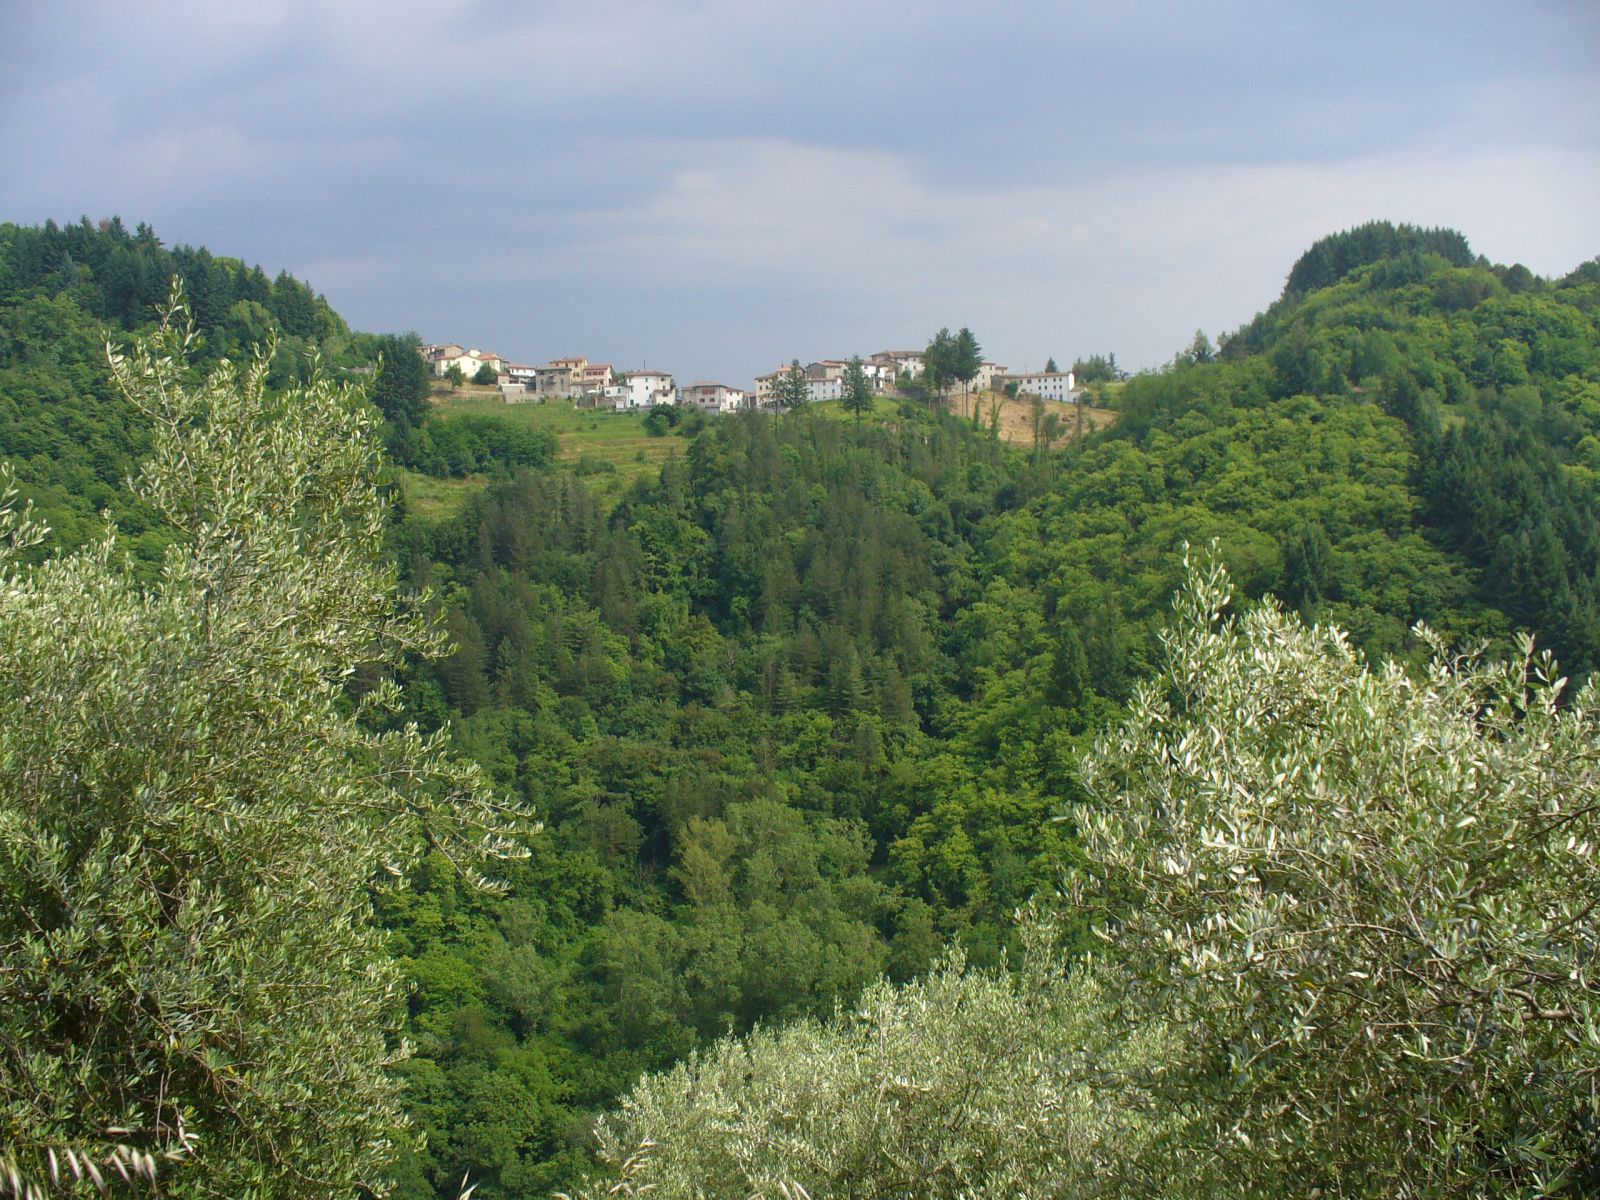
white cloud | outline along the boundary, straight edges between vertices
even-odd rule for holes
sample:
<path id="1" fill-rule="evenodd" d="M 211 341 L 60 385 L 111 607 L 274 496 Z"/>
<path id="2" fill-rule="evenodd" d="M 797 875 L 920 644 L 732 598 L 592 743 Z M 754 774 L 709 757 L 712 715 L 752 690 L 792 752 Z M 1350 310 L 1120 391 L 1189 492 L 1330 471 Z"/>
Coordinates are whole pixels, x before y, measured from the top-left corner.
<path id="1" fill-rule="evenodd" d="M 1319 237 L 1373 218 L 1456 227 L 1491 259 L 1520 259 L 1540 273 L 1562 273 L 1600 249 L 1600 220 L 1590 200 L 1600 192 L 1600 162 L 1559 149 L 1436 159 L 1384 155 L 1335 163 L 1161 169 L 1074 184 L 1002 189 L 927 176 L 895 155 L 749 141 L 679 147 L 682 162 L 656 194 L 619 210 L 575 216 L 565 246 L 541 265 L 561 274 L 585 266 L 660 288 L 685 281 L 738 291 L 755 285 L 791 295 L 796 338 L 838 311 L 891 313 L 896 329 L 860 332 L 869 341 L 966 322 L 996 354 L 1030 362 L 1112 348 L 1124 361 L 1154 365 L 1185 344 L 1197 323 L 1214 334 L 1237 326 L 1274 299 L 1293 260 Z"/>
<path id="2" fill-rule="evenodd" d="M 492 343 L 526 357 L 604 337 L 619 356 L 696 357 L 695 372 L 736 376 L 795 353 L 838 353 L 925 338 L 941 324 L 970 324 L 993 354 L 1018 366 L 1110 348 L 1131 365 L 1164 360 L 1202 324 L 1214 337 L 1270 303 L 1295 257 L 1319 236 L 1373 217 L 1456 226 L 1486 255 L 1560 273 L 1600 250 L 1593 195 L 1600 194 L 1600 76 L 1577 46 L 1600 27 L 1583 5 L 1527 12 L 1498 0 L 1438 0 L 1348 14 L 1227 0 L 1203 12 L 1163 1 L 1083 8 L 998 0 L 979 11 L 934 0 L 857 4 L 753 0 L 372 0 L 245 3 L 65 1 L 10 15 L 0 47 L 0 136 L 29 150 L 0 162 L 1 217 L 26 221 L 119 213 L 162 234 L 307 275 L 360 327 L 408 327 Z"/>

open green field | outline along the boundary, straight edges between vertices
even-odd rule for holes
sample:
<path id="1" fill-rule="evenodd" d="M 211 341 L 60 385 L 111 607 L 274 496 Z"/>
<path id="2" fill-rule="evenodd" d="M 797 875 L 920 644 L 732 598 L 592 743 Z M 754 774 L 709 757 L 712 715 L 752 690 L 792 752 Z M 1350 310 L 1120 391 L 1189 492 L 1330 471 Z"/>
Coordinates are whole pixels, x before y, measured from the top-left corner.
<path id="1" fill-rule="evenodd" d="M 482 475 L 472 475 L 457 479 L 432 477 L 404 468 L 396 468 L 396 473 L 404 490 L 406 508 L 411 513 L 430 520 L 441 520 L 456 513 L 471 494 L 483 487 L 488 479 Z"/>
<path id="2" fill-rule="evenodd" d="M 654 474 L 669 457 L 683 452 L 684 440 L 674 433 L 653 438 L 644 430 L 642 411 L 619 412 L 575 408 L 569 400 L 559 399 L 512 404 L 504 403 L 497 389 L 466 386 L 456 392 L 436 391 L 433 397 L 436 417 L 447 421 L 453 414 L 482 414 L 553 434 L 558 439 L 558 461 L 571 464 L 607 504 L 614 503 L 635 479 Z M 466 498 L 485 484 L 483 475 L 444 480 L 402 470 L 408 505 L 417 513 L 435 519 L 455 512 Z"/>

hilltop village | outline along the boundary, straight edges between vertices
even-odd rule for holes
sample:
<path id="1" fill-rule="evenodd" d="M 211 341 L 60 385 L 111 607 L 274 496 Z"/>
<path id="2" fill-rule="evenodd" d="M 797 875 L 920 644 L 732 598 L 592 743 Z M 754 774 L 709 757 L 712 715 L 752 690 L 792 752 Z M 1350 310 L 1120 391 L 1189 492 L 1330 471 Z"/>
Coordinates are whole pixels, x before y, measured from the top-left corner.
<path id="1" fill-rule="evenodd" d="M 799 371 L 807 402 L 843 399 L 850 360 L 832 359 L 786 365 L 758 377 L 749 389 L 712 381 L 700 381 L 680 386 L 671 373 L 653 369 L 624 371 L 580 357 L 557 358 L 542 366 L 514 363 L 492 352 L 451 343 L 422 345 L 421 352 L 433 377 L 498 385 L 507 404 L 564 398 L 580 407 L 617 410 L 648 409 L 661 404 L 693 407 L 708 413 L 780 408 L 781 382 Z M 968 387 L 978 391 L 993 390 L 1065 403 L 1080 399 L 1072 370 L 1012 374 L 1001 364 L 983 360 Z M 863 373 L 875 394 L 887 393 L 902 383 L 921 379 L 926 367 L 924 351 L 886 349 L 861 360 Z"/>

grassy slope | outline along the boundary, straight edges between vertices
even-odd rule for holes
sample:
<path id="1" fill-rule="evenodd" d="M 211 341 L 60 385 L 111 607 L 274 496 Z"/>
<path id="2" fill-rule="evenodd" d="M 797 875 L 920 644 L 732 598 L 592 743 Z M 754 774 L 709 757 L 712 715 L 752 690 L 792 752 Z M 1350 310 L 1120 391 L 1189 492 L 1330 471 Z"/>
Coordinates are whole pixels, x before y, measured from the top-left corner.
<path id="1" fill-rule="evenodd" d="M 592 489 L 608 503 L 615 501 L 633 480 L 656 471 L 669 456 L 682 453 L 685 443 L 679 436 L 652 437 L 643 429 L 643 411 L 579 410 L 568 400 L 506 404 L 496 389 L 467 386 L 454 393 L 444 390 L 434 393 L 437 417 L 447 420 L 454 414 L 485 414 L 555 435 L 559 443 L 558 459 L 585 474 Z M 454 511 L 486 481 L 481 475 L 457 479 L 438 479 L 402 470 L 409 505 L 413 511 L 435 519 Z"/>
<path id="2" fill-rule="evenodd" d="M 644 431 L 644 412 L 577 409 L 567 400 L 506 404 L 496 388 L 466 385 L 454 392 L 440 386 L 433 395 L 437 416 L 447 420 L 454 414 L 484 414 L 555 434 L 559 444 L 558 459 L 585 475 L 592 489 L 609 505 L 637 478 L 657 472 L 666 458 L 683 452 L 685 441 L 676 434 L 656 438 Z M 487 481 L 482 475 L 446 480 L 402 470 L 408 505 L 413 512 L 434 519 L 450 514 Z M 1001 404 L 1001 438 L 1017 444 L 1032 444 L 1032 406 L 1025 401 L 1009 400 L 996 393 L 973 393 L 965 399 L 968 417 L 976 404 L 980 422 L 987 425 L 990 403 Z M 1046 411 L 1058 414 L 1061 433 L 1055 445 L 1065 444 L 1076 432 L 1076 410 L 1070 405 L 1047 403 Z M 1096 430 L 1115 420 L 1115 414 L 1105 409 L 1084 409 L 1084 432 Z M 864 419 L 893 419 L 901 402 L 898 398 L 876 397 L 874 411 Z M 818 404 L 817 411 L 835 420 L 855 420 L 839 401 Z M 963 399 L 956 395 L 949 402 L 950 411 L 958 411 Z"/>

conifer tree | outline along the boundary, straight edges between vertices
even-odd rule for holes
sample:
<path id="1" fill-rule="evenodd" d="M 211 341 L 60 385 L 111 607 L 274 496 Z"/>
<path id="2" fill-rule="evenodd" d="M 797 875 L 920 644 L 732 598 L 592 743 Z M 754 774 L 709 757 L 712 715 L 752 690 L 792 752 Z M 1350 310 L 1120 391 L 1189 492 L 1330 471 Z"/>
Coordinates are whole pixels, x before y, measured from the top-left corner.
<path id="1" fill-rule="evenodd" d="M 848 363 L 844 376 L 844 406 L 855 414 L 858 422 L 862 414 L 872 409 L 872 386 L 867 377 L 863 362 L 859 356 L 855 356 Z"/>

